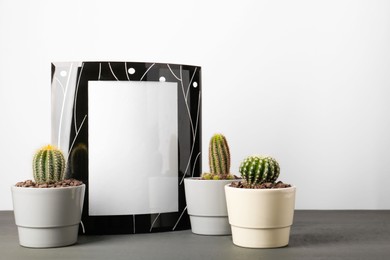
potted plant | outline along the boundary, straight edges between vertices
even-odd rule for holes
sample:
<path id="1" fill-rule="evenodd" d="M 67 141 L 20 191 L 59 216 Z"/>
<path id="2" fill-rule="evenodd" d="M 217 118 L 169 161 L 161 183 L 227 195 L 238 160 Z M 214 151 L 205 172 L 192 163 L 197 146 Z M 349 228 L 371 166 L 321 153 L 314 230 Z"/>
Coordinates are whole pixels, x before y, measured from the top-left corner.
<path id="1" fill-rule="evenodd" d="M 184 179 L 186 200 L 187 204 L 187 209 L 190 219 L 192 232 L 196 234 L 207 235 L 227 235 L 231 234 L 230 226 L 228 221 L 224 186 L 232 182 L 235 177 L 230 172 L 230 153 L 228 144 L 226 138 L 221 134 L 216 134 L 210 139 L 209 152 L 209 161 L 210 173 L 203 173 L 201 177 L 188 178 Z"/>
<path id="2" fill-rule="evenodd" d="M 290 228 L 293 222 L 296 188 L 288 184 L 281 182 L 276 182 L 279 175 L 280 169 L 278 162 L 273 158 L 266 156 L 248 156 L 241 164 L 239 170 L 243 179 L 241 182 L 234 182 L 225 186 L 227 204 L 229 220 L 232 230 L 232 238 L 234 244 L 242 247 L 257 248 L 267 248 L 282 247 L 288 245 L 289 241 Z"/>
<path id="3" fill-rule="evenodd" d="M 20 245 L 25 247 L 42 248 L 66 246 L 76 243 L 84 198 L 85 186 L 82 182 L 72 179 L 64 180 L 65 164 L 64 154 L 58 149 L 50 145 L 48 145 L 37 151 L 33 158 L 33 175 L 35 182 L 31 180 L 20 182 L 11 187 L 15 220 L 18 229 L 19 241 Z"/>

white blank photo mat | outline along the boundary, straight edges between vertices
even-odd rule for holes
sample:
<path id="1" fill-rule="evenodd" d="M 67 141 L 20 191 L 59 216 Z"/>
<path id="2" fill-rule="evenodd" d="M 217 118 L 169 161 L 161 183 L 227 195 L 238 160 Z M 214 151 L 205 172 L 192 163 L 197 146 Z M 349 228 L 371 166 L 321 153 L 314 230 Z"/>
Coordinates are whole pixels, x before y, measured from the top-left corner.
<path id="1" fill-rule="evenodd" d="M 127 215 L 178 212 L 178 138 L 177 83 L 165 82 L 103 81 L 89 81 L 88 87 L 89 161 L 89 215 Z"/>

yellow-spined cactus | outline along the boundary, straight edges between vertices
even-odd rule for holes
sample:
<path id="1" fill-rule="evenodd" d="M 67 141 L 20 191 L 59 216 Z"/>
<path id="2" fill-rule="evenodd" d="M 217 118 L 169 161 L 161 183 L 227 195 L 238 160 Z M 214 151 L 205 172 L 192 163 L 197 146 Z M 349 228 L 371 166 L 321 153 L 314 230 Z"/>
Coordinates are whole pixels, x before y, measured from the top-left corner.
<path id="1" fill-rule="evenodd" d="M 49 183 L 53 182 L 62 181 L 64 177 L 65 167 L 65 159 L 62 151 L 51 145 L 47 145 L 36 152 L 33 158 L 33 175 L 35 182 L 39 184 L 44 183 Z"/>

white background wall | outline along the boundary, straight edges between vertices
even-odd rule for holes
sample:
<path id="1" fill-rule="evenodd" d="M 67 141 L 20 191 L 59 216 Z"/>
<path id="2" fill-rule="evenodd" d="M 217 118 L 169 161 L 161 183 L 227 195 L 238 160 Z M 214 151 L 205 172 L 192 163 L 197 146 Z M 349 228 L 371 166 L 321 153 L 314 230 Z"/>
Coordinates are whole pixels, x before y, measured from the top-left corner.
<path id="1" fill-rule="evenodd" d="M 296 207 L 300 209 L 390 209 L 390 1 L 369 0 L 285 1 L 254 1 L 168 0 L 161 1 L 77 0 L 58 1 L 48 0 L 0 0 L 0 210 L 12 209 L 10 186 L 18 181 L 31 178 L 31 159 L 35 149 L 50 142 L 50 61 L 144 61 L 192 64 L 202 66 L 203 84 L 203 150 L 204 170 L 208 170 L 207 163 L 207 148 L 209 139 L 214 132 L 223 132 L 230 142 L 232 158 L 232 171 L 237 173 L 239 163 L 245 156 L 255 153 L 274 155 L 282 166 L 281 179 L 298 187 Z"/>

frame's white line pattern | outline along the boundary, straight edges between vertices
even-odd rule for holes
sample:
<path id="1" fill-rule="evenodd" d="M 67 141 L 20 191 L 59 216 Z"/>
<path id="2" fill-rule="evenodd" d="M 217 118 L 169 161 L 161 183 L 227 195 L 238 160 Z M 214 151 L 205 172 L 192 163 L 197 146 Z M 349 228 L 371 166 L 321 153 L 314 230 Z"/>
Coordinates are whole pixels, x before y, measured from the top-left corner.
<path id="1" fill-rule="evenodd" d="M 144 77 L 148 72 L 155 64 L 154 62 L 145 72 L 142 76 L 139 81 L 143 81 L 142 80 Z"/>
<path id="2" fill-rule="evenodd" d="M 59 125 L 58 139 L 57 143 L 57 147 L 60 148 L 61 133 L 62 123 L 64 109 L 66 97 L 68 88 L 71 75 L 73 66 L 73 63 L 71 63 L 70 68 L 68 72 L 68 76 L 66 85 L 65 90 L 65 92 L 63 98 L 61 111 Z"/>
<path id="3" fill-rule="evenodd" d="M 99 63 L 99 69 L 98 80 L 100 80 L 101 74 L 101 63 Z"/>
<path id="4" fill-rule="evenodd" d="M 196 66 L 193 74 L 190 80 L 186 93 L 185 99 L 187 100 L 190 87 L 192 82 L 197 70 L 197 68 Z"/>
<path id="5" fill-rule="evenodd" d="M 181 85 L 183 96 L 185 103 L 188 115 L 190 122 L 190 124 L 193 136 L 195 136 L 195 133 L 193 124 L 190 111 L 188 104 L 188 102 L 185 96 L 184 85 L 183 86 L 183 82 L 180 78 Z M 182 76 L 182 66 L 180 66 L 180 73 Z"/>
<path id="6" fill-rule="evenodd" d="M 136 232 L 135 219 L 135 215 L 133 215 L 133 231 L 134 235 Z"/>
<path id="7" fill-rule="evenodd" d="M 75 142 L 82 127 L 86 118 L 87 118 L 87 115 L 85 115 L 81 123 L 79 128 L 77 129 L 75 133 L 76 133 L 71 145 L 72 146 L 68 149 L 68 153 L 67 160 L 68 162 L 69 156 L 73 148 Z"/>
<path id="8" fill-rule="evenodd" d="M 82 221 L 80 221 L 81 227 L 82 225 L 82 231 L 84 235 L 85 233 L 85 229 L 84 225 Z"/>
<path id="9" fill-rule="evenodd" d="M 84 66 L 84 62 L 83 62 L 81 67 L 80 72 L 77 83 L 75 91 L 74 100 L 74 110 L 73 108 L 74 116 L 74 125 L 76 133 L 78 131 L 77 124 L 77 117 L 76 113 L 77 107 L 77 103 L 78 91 L 81 75 L 83 71 Z"/>
<path id="10" fill-rule="evenodd" d="M 167 66 L 171 72 L 174 77 L 178 80 L 181 81 L 181 79 L 176 76 L 170 67 L 168 63 Z M 181 66 L 180 65 L 180 67 L 181 67 Z"/>
<path id="11" fill-rule="evenodd" d="M 114 73 L 111 66 L 110 62 L 108 62 L 109 67 L 112 74 L 115 78 L 118 82 L 119 80 Z"/>
<path id="12" fill-rule="evenodd" d="M 158 213 L 158 214 L 154 220 L 151 225 L 150 231 L 148 232 L 151 232 L 155 223 L 161 214 L 162 213 Z"/>
<path id="13" fill-rule="evenodd" d="M 195 144 L 194 146 L 194 140 L 193 142 L 190 153 L 186 168 L 182 178 L 180 182 L 180 186 L 182 184 L 187 173 L 188 169 L 190 165 L 191 160 L 194 148 Z"/>
<path id="14" fill-rule="evenodd" d="M 198 102 L 197 115 L 196 119 L 195 132 L 196 133 L 198 128 L 199 116 L 200 112 L 201 96 L 201 91 L 199 91 L 198 98 Z M 194 138 L 194 143 L 195 141 L 195 136 Z"/>
<path id="15" fill-rule="evenodd" d="M 187 209 L 187 205 L 183 210 L 183 211 L 180 216 L 173 228 L 172 230 L 173 232 L 176 228 L 184 213 Z"/>
<path id="16" fill-rule="evenodd" d="M 189 160 L 188 160 L 186 168 L 182 178 L 180 182 L 180 186 L 182 184 L 187 173 L 189 167 L 193 152 L 195 144 L 195 142 L 197 134 L 197 130 L 199 118 L 200 109 L 201 97 L 201 91 L 199 91 L 198 102 L 197 116 L 196 120 L 196 124 L 195 133 L 193 137 L 193 142 L 190 153 Z M 191 121 L 191 118 L 190 119 Z"/>
<path id="17" fill-rule="evenodd" d="M 201 152 L 199 152 L 195 159 L 192 171 L 191 177 L 195 176 L 194 175 L 194 171 L 198 158 L 201 154 Z"/>
<path id="18" fill-rule="evenodd" d="M 58 82 L 58 83 L 60 86 L 62 90 L 63 95 L 64 93 L 64 88 L 62 84 L 58 78 L 56 77 L 53 78 Z"/>
<path id="19" fill-rule="evenodd" d="M 129 77 L 128 73 L 129 75 L 127 67 L 127 63 L 125 62 L 124 61 L 125 65 L 125 71 L 128 81 L 130 81 Z"/>
<path id="20" fill-rule="evenodd" d="M 193 138 L 193 142 L 189 158 L 187 166 L 180 183 L 180 186 L 184 181 L 184 179 L 187 173 L 188 168 L 192 157 L 193 151 L 193 149 L 195 145 L 196 136 L 198 125 L 200 109 L 201 99 L 201 91 L 199 91 L 198 100 L 198 105 L 196 122 L 195 133 Z M 187 204 L 186 206 L 181 214 L 174 227 L 172 230 L 176 230 L 175 229 L 178 224 L 184 213 L 187 208 Z M 191 176 L 193 177 L 195 166 L 198 159 L 201 153 L 202 152 L 199 152 L 195 159 L 192 171 L 192 175 Z M 185 100 L 186 106 L 187 104 L 187 100 Z M 191 116 L 190 119 L 191 121 Z"/>

